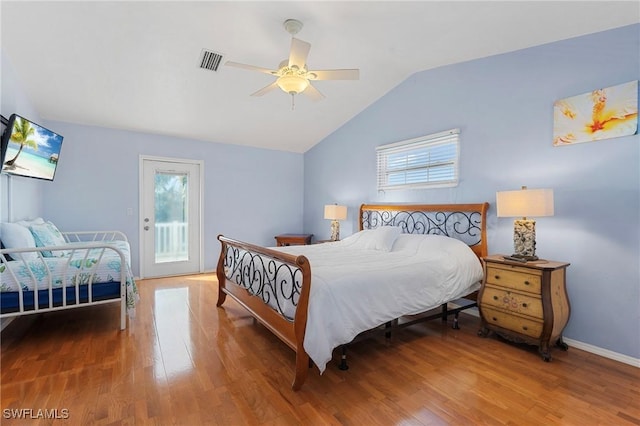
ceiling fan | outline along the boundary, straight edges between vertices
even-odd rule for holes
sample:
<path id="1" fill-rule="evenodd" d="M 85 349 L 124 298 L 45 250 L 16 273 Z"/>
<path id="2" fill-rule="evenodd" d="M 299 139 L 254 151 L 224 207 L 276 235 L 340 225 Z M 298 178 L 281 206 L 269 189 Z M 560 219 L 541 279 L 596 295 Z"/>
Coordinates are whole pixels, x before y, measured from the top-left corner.
<path id="1" fill-rule="evenodd" d="M 228 61 L 224 65 L 256 71 L 278 77 L 273 83 L 255 92 L 250 96 L 261 96 L 275 89 L 279 88 L 292 96 L 292 107 L 293 109 L 294 96 L 301 93 L 316 101 L 323 99 L 324 95 L 310 83 L 315 80 L 359 80 L 359 69 L 308 70 L 306 61 L 311 47 L 310 43 L 298 39 L 293 36 L 299 32 L 303 26 L 302 22 L 294 19 L 287 19 L 283 24 L 286 31 L 292 35 L 291 47 L 288 59 L 283 60 L 275 70 Z"/>

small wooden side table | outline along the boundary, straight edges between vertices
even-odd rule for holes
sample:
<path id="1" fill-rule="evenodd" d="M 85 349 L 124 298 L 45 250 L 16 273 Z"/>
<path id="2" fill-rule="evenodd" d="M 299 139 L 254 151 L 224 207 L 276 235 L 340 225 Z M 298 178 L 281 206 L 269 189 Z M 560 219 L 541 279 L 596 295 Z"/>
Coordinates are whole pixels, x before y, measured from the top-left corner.
<path id="1" fill-rule="evenodd" d="M 278 246 L 303 245 L 307 245 L 311 244 L 311 240 L 314 234 L 281 234 L 275 236 L 276 244 Z"/>
<path id="2" fill-rule="evenodd" d="M 570 263 L 544 260 L 522 263 L 506 260 L 500 255 L 493 255 L 484 258 L 484 280 L 478 296 L 478 304 L 481 316 L 482 326 L 478 334 L 486 337 L 491 330 L 512 341 L 537 345 L 544 361 L 551 361 L 550 347 L 554 344 L 564 350 L 568 349 L 561 336 L 570 316 L 570 305 L 566 290 L 566 270 Z"/>

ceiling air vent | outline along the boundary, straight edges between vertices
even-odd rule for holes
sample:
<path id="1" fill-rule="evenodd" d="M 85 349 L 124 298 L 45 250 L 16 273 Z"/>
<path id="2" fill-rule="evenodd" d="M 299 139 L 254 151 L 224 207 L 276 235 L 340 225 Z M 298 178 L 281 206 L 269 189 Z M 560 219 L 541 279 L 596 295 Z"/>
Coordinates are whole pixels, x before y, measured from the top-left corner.
<path id="1" fill-rule="evenodd" d="M 203 69 L 214 71 L 218 71 L 218 70 L 223 58 L 222 54 L 206 49 L 202 49 L 202 54 L 201 52 L 200 58 L 199 67 Z"/>

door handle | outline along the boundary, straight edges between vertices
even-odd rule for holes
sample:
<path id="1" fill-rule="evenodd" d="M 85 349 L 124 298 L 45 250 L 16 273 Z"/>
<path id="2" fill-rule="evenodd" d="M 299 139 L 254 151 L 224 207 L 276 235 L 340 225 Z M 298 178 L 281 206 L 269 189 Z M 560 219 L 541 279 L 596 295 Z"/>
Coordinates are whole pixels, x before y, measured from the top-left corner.
<path id="1" fill-rule="evenodd" d="M 147 231 L 149 230 L 149 226 L 144 226 L 144 230 Z"/>

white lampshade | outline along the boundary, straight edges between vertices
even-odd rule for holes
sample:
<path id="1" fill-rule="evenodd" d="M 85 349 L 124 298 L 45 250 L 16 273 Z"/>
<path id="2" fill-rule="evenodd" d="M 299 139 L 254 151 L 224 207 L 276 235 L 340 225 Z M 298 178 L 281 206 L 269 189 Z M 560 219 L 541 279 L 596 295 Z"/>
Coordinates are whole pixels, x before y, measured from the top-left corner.
<path id="1" fill-rule="evenodd" d="M 324 210 L 324 219 L 335 220 L 345 220 L 347 217 L 347 207 L 335 204 L 330 205 L 325 205 Z"/>
<path id="2" fill-rule="evenodd" d="M 496 192 L 497 214 L 498 217 L 531 217 L 554 216 L 554 202 L 552 189 L 528 189 L 524 187 L 520 190 Z"/>

